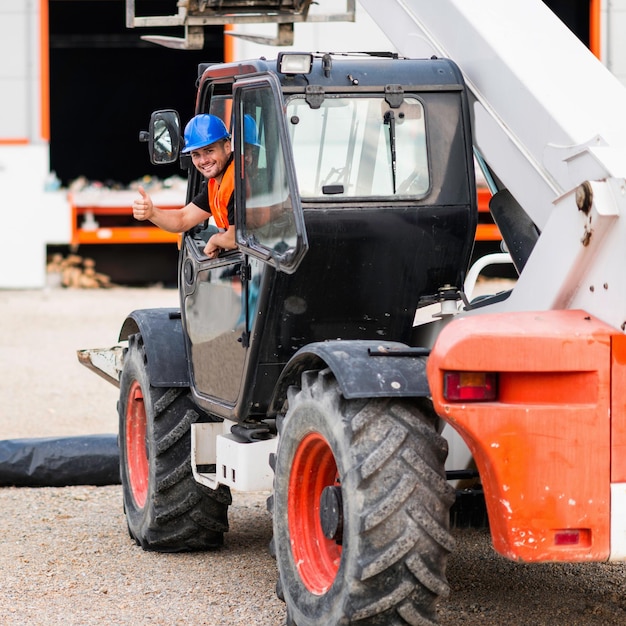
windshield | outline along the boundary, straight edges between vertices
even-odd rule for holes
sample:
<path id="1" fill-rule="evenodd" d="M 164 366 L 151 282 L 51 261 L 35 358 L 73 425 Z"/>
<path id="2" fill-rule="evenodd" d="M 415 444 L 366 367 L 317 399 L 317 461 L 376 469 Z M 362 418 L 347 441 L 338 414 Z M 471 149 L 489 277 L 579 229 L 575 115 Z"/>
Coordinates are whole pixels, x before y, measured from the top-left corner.
<path id="1" fill-rule="evenodd" d="M 430 187 L 423 106 L 417 98 L 406 97 L 399 107 L 391 108 L 383 97 L 334 97 L 326 95 L 320 107 L 315 109 L 310 107 L 303 97 L 294 97 L 287 103 L 287 117 L 300 192 L 303 198 L 363 197 L 400 196 L 425 196 Z"/>

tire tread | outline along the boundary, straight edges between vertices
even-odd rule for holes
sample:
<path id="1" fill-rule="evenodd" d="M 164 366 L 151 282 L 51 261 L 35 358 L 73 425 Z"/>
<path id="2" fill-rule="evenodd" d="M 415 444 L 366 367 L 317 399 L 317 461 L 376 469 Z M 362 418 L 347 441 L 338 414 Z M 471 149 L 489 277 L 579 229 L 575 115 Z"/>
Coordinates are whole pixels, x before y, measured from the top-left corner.
<path id="1" fill-rule="evenodd" d="M 143 391 L 147 414 L 151 409 L 148 446 L 152 480 L 148 493 L 148 500 L 141 510 L 136 507 L 128 482 L 125 466 L 125 442 L 120 438 L 120 469 L 124 494 L 124 505 L 130 534 L 143 549 L 165 552 L 180 552 L 213 549 L 223 545 L 223 535 L 228 529 L 228 506 L 232 500 L 228 488 L 222 487 L 212 490 L 195 482 L 191 469 L 191 425 L 199 419 L 200 411 L 192 401 L 189 388 L 157 388 L 150 385 L 146 365 L 147 358 L 140 333 L 130 337 L 120 384 L 121 393 L 118 408 L 120 419 L 120 433 L 124 433 L 126 402 L 124 392 L 135 379 L 139 382 Z"/>

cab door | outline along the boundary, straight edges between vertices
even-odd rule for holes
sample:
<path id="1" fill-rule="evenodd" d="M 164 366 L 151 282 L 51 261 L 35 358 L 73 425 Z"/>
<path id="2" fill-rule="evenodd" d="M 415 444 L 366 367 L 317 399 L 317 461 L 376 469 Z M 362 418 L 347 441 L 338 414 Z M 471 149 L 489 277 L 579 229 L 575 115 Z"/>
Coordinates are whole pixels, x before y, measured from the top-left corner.
<path id="1" fill-rule="evenodd" d="M 235 172 L 236 178 L 236 224 L 239 249 L 282 272 L 294 273 L 308 249 L 307 239 L 291 147 L 286 128 L 280 84 L 273 74 L 237 80 L 233 87 Z"/>
<path id="2" fill-rule="evenodd" d="M 179 283 L 181 295 L 181 312 L 186 338 L 189 369 L 194 396 L 199 405 L 212 414 L 231 419 L 237 418 L 236 411 L 248 349 L 247 335 L 248 277 L 245 260 L 239 250 L 224 252 L 216 259 L 209 259 L 204 253 L 204 247 L 215 226 L 212 219 L 184 234 L 181 252 Z M 207 83 L 201 97 L 202 103 L 200 110 L 219 117 L 231 131 L 232 99 L 232 82 L 226 81 L 219 84 Z M 192 200 L 195 195 L 206 182 L 200 173 L 189 164 L 188 202 Z"/>
<path id="3" fill-rule="evenodd" d="M 308 247 L 290 142 L 287 134 L 279 83 L 272 74 L 252 79 L 240 80 L 233 85 L 232 94 L 213 95 L 207 103 L 209 112 L 221 117 L 230 128 L 234 143 L 235 179 L 235 216 L 238 250 L 224 253 L 217 259 L 209 259 L 203 254 L 204 240 L 201 230 L 186 233 L 183 242 L 180 267 L 181 311 L 187 338 L 187 350 L 193 393 L 197 403 L 214 415 L 235 420 L 244 418 L 248 404 L 242 401 L 242 389 L 254 376 L 256 364 L 250 362 L 250 339 L 257 312 L 257 292 L 265 273 L 295 272 Z"/>
<path id="4" fill-rule="evenodd" d="M 187 342 L 187 352 L 193 391 L 199 403 L 207 410 L 222 417 L 229 417 L 238 397 L 247 350 L 246 335 L 247 282 L 242 271 L 244 259 L 239 251 L 228 252 L 216 259 L 209 259 L 203 253 L 204 241 L 189 233 L 185 235 L 182 252 L 180 283 L 182 316 Z"/>

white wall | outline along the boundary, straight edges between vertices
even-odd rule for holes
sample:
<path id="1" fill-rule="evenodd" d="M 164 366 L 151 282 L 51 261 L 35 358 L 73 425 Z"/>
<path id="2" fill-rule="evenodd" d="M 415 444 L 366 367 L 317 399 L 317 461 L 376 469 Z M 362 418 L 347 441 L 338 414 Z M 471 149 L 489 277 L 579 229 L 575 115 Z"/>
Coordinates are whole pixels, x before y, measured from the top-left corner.
<path id="1" fill-rule="evenodd" d="M 615 76 L 624 84 L 626 84 L 626 38 L 624 35 L 626 32 L 626 0 L 603 0 L 602 5 L 602 61 Z"/>
<path id="2" fill-rule="evenodd" d="M 0 232 L 0 288 L 39 288 L 45 285 L 46 243 L 62 238 L 69 242 L 69 234 L 63 231 L 63 225 L 69 230 L 69 214 L 64 202 L 52 201 L 52 195 L 44 195 L 44 183 L 49 171 L 49 157 L 48 142 L 41 138 L 41 106 L 39 2 L 35 0 L 0 0 L 0 136 L 0 218 L 2 225 Z"/>
<path id="3" fill-rule="evenodd" d="M 44 181 L 49 169 L 48 144 L 21 146 L 0 146 L 0 213 L 2 224 L 0 231 L 0 289 L 23 288 L 40 288 L 46 285 L 46 244 L 62 238 L 69 242 L 69 233 L 62 232 L 64 224 L 69 230 L 70 222 L 64 195 L 60 205 L 54 194 L 44 194 Z"/>
<path id="4" fill-rule="evenodd" d="M 40 141 L 40 102 L 39 33 L 39 3 L 35 0 L 0 0 L 0 92 L 2 99 L 0 121 L 0 140 L 27 139 L 31 141 Z"/>

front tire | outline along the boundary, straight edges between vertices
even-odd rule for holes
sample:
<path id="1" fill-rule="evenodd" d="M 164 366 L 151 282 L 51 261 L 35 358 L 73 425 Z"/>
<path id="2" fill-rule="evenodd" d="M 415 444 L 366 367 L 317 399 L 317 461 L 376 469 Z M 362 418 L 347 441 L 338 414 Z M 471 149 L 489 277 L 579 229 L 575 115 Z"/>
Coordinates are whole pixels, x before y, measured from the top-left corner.
<path id="1" fill-rule="evenodd" d="M 188 388 L 159 388 L 151 386 L 146 365 L 146 357 L 141 334 L 130 336 L 120 383 L 119 420 L 120 467 L 125 510 L 130 536 L 146 550 L 174 552 L 211 549 L 223 545 L 223 533 L 228 530 L 227 510 L 231 500 L 229 488 L 223 486 L 214 491 L 198 484 L 194 479 L 191 470 L 191 424 L 197 420 L 201 412 L 192 402 Z"/>
<path id="2" fill-rule="evenodd" d="M 272 543 L 279 570 L 278 590 L 287 604 L 288 624 L 303 626 L 350 624 L 368 625 L 415 624 L 436 624 L 436 601 L 449 593 L 445 572 L 447 558 L 455 543 L 449 531 L 449 510 L 455 494 L 445 479 L 446 442 L 436 431 L 437 418 L 426 400 L 392 399 L 345 400 L 330 370 L 304 373 L 301 390 L 290 389 L 288 414 L 279 423 L 280 438 L 275 463 L 274 495 L 270 502 L 273 518 L 274 537 Z"/>

